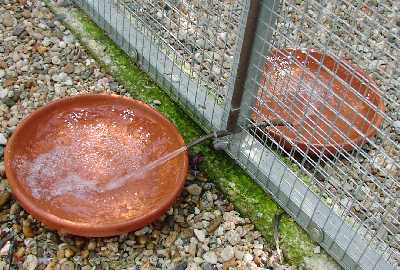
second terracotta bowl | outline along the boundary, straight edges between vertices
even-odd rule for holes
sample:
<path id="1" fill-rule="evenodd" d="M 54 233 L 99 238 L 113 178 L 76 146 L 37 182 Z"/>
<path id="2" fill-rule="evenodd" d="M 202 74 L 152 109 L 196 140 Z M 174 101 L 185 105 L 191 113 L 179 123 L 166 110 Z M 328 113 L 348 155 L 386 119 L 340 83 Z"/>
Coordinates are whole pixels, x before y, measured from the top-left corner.
<path id="1" fill-rule="evenodd" d="M 30 114 L 17 128 L 6 146 L 5 157 L 6 174 L 13 193 L 22 206 L 33 216 L 51 228 L 61 232 L 84 236 L 111 236 L 139 229 L 158 218 L 171 207 L 181 190 L 187 174 L 188 160 L 186 151 L 156 168 L 148 171 L 140 171 L 143 166 L 183 146 L 184 142 L 176 127 L 158 112 L 142 102 L 120 96 L 102 95 L 84 95 L 60 99 L 45 106 Z"/>
<path id="2" fill-rule="evenodd" d="M 384 102 L 374 80 L 366 75 L 361 69 L 331 55 L 312 49 L 290 49 L 273 50 L 268 56 L 265 64 L 263 80 L 261 82 L 253 119 L 257 122 L 268 120 L 283 120 L 292 125 L 267 128 L 266 132 L 276 141 L 289 151 L 295 146 L 305 153 L 311 155 L 321 154 L 332 155 L 341 150 L 350 150 L 361 145 L 376 134 L 383 120 Z"/>

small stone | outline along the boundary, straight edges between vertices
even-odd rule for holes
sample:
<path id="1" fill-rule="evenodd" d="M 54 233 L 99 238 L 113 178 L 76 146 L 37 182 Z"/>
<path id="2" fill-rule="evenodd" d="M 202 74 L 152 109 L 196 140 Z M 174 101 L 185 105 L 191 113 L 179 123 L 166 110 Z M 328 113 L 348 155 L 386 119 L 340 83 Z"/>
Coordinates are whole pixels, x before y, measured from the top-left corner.
<path id="1" fill-rule="evenodd" d="M 0 69 L 0 79 L 2 79 L 5 75 L 6 74 L 4 69 Z M 0 98 L 2 98 L 1 96 Z"/>
<path id="2" fill-rule="evenodd" d="M 360 186 L 355 190 L 354 195 L 354 196 L 358 201 L 362 201 L 366 199 L 367 195 L 368 193 L 369 195 L 370 189 L 366 186 Z"/>
<path id="3" fill-rule="evenodd" d="M 247 253 L 245 254 L 244 254 L 243 258 L 243 262 L 248 263 L 253 261 L 253 256 L 251 254 Z"/>
<path id="4" fill-rule="evenodd" d="M 217 264 L 218 260 L 217 256 L 214 251 L 208 251 L 210 252 L 206 252 L 203 256 L 203 259 L 207 262 L 211 264 Z"/>
<path id="5" fill-rule="evenodd" d="M 74 65 L 70 63 L 69 63 L 65 65 L 63 70 L 66 74 L 70 74 L 74 72 Z"/>
<path id="6" fill-rule="evenodd" d="M 48 51 L 48 50 L 49 49 L 44 46 L 40 46 L 36 47 L 36 50 L 38 53 L 43 55 L 44 54 Z"/>
<path id="7" fill-rule="evenodd" d="M 31 254 L 29 254 L 26 258 L 23 264 L 23 270 L 32 270 L 36 269 L 37 265 L 38 265 L 38 261 L 37 257 Z"/>
<path id="8" fill-rule="evenodd" d="M 238 244 L 240 242 L 241 238 L 239 234 L 239 233 L 234 230 L 229 230 L 231 231 L 228 231 L 225 235 L 226 240 L 232 245 L 234 246 Z"/>
<path id="9" fill-rule="evenodd" d="M 5 27 L 11 27 L 15 25 L 17 21 L 16 20 L 11 14 L 5 14 L 3 17 L 3 18 L 2 22 Z"/>
<path id="10" fill-rule="evenodd" d="M 202 266 L 202 270 L 216 270 L 216 268 L 212 265 L 214 264 L 211 264 L 207 262 L 208 263 L 204 263 Z"/>
<path id="11" fill-rule="evenodd" d="M 24 221 L 23 219 L 22 226 L 22 230 L 25 237 L 26 238 L 32 238 L 34 235 L 31 225 L 30 221 L 26 219 Z"/>
<path id="12" fill-rule="evenodd" d="M 67 247 L 64 251 L 64 255 L 66 258 L 70 258 L 70 257 L 74 256 L 74 251 L 72 249 L 68 248 Z"/>
<path id="13" fill-rule="evenodd" d="M 6 136 L 2 133 L 0 133 L 0 145 L 6 145 L 7 141 Z"/>
<path id="14" fill-rule="evenodd" d="M 188 264 L 188 262 L 186 261 L 182 261 L 184 262 L 180 262 L 172 269 L 175 270 L 185 270 L 187 268 Z"/>
<path id="15" fill-rule="evenodd" d="M 95 250 L 97 245 L 95 241 L 91 240 L 92 241 L 89 241 L 87 248 L 89 251 L 93 251 Z"/>
<path id="16" fill-rule="evenodd" d="M 55 65 L 59 65 L 61 62 L 60 58 L 57 56 L 53 56 L 51 61 L 53 61 L 51 62 Z"/>
<path id="17" fill-rule="evenodd" d="M 17 25 L 14 29 L 12 34 L 15 36 L 20 36 L 25 30 L 25 26 L 22 24 L 18 24 L 20 25 Z"/>
<path id="18" fill-rule="evenodd" d="M 5 190 L 1 192 L 0 193 L 0 208 L 6 204 L 10 199 L 11 197 L 11 193 Z"/>
<path id="19" fill-rule="evenodd" d="M 59 47 L 59 48 L 63 49 L 66 48 L 67 44 L 63 41 L 60 41 L 58 45 Z"/>
<path id="20" fill-rule="evenodd" d="M 29 33 L 32 38 L 38 40 L 42 40 L 44 36 L 42 36 L 44 35 L 38 32 L 32 32 L 30 33 Z"/>
<path id="21" fill-rule="evenodd" d="M 61 73 L 53 75 L 52 78 L 53 81 L 62 83 L 66 85 L 72 85 L 72 81 L 70 77 L 64 72 L 61 72 Z"/>
<path id="22" fill-rule="evenodd" d="M 151 232 L 149 227 L 147 226 L 139 230 L 135 231 L 134 235 L 135 234 L 137 236 L 141 236 L 147 234 Z"/>
<path id="23" fill-rule="evenodd" d="M 343 186 L 343 190 L 347 192 L 349 192 L 353 190 L 353 185 L 350 183 L 346 182 Z"/>
<path id="24" fill-rule="evenodd" d="M 227 33 L 225 32 L 220 32 L 222 33 L 218 33 L 217 36 L 221 41 L 226 42 L 227 37 Z"/>
<path id="25" fill-rule="evenodd" d="M 153 100 L 153 104 L 155 105 L 159 105 L 157 106 L 161 105 L 161 101 L 157 100 Z"/>
<path id="26" fill-rule="evenodd" d="M 75 268 L 75 266 L 73 262 L 71 261 L 64 261 L 61 265 L 60 270 L 74 270 Z"/>
<path id="27" fill-rule="evenodd" d="M 237 264 L 236 260 L 233 257 L 232 259 L 227 261 L 223 263 L 223 268 L 222 266 L 223 270 L 225 270 L 234 269 Z"/>
<path id="28" fill-rule="evenodd" d="M 21 12 L 22 17 L 26 18 L 26 19 L 31 17 L 31 12 L 29 10 L 25 9 L 24 9 L 22 13 Z"/>
<path id="29" fill-rule="evenodd" d="M 186 189 L 189 194 L 198 196 L 199 195 L 201 194 L 202 190 L 202 189 L 199 185 L 195 184 L 193 184 L 188 186 L 187 185 Z"/>
<path id="30" fill-rule="evenodd" d="M 9 253 L 10 247 L 11 249 L 11 245 L 10 241 L 7 241 L 4 245 L 0 250 L 0 256 L 7 256 Z"/>
<path id="31" fill-rule="evenodd" d="M 221 256 L 222 262 L 225 262 L 231 260 L 233 257 L 234 259 L 234 248 L 231 246 L 226 246 L 226 247 L 222 249 Z"/>
<path id="32" fill-rule="evenodd" d="M 393 125 L 395 131 L 399 136 L 400 134 L 400 121 L 394 121 L 392 125 Z"/>
<path id="33" fill-rule="evenodd" d="M 236 248 L 234 252 L 235 258 L 240 261 L 242 261 L 244 256 L 244 252 L 237 248 Z"/>
<path id="34" fill-rule="evenodd" d="M 63 41 L 68 44 L 73 42 L 74 41 L 74 37 L 71 35 L 67 35 L 63 37 Z"/>
<path id="35" fill-rule="evenodd" d="M 16 101 L 11 98 L 5 98 L 3 101 L 3 103 L 9 107 L 11 107 L 15 105 L 16 103 Z M 1 135 L 0 135 L 0 145 L 2 144 L 1 142 L 3 142 L 2 137 L 1 139 Z"/>
<path id="36" fill-rule="evenodd" d="M 314 249 L 314 254 L 320 254 L 321 253 L 321 249 L 320 246 L 316 246 Z"/>
<path id="37" fill-rule="evenodd" d="M 206 235 L 205 231 L 196 229 L 194 229 L 194 233 L 197 238 L 200 242 L 204 242 L 206 237 Z"/>
<path id="38" fill-rule="evenodd" d="M 207 229 L 208 233 L 213 233 L 220 225 L 222 221 L 222 216 L 216 216 L 210 223 Z"/>
<path id="39" fill-rule="evenodd" d="M 212 70 L 212 74 L 216 77 L 220 76 L 221 74 L 221 69 L 217 66 L 213 66 Z"/>
<path id="40" fill-rule="evenodd" d="M 142 236 L 139 236 L 136 238 L 136 242 L 140 245 L 145 245 L 147 242 L 147 237 L 143 235 L 140 235 Z"/>

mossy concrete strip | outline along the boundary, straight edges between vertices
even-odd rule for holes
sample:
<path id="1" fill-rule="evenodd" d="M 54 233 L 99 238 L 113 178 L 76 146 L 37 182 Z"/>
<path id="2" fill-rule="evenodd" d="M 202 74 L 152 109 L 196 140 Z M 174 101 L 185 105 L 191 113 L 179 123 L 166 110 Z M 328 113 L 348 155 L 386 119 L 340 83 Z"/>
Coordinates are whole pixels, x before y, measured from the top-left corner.
<path id="1" fill-rule="evenodd" d="M 172 101 L 166 93 L 151 80 L 149 76 L 139 69 L 131 59 L 84 13 L 79 9 L 62 8 L 49 4 L 50 8 L 57 14 L 63 16 L 66 26 L 80 39 L 82 43 L 107 72 L 111 73 L 129 92 L 132 97 L 151 103 L 155 100 L 162 101 L 157 109 L 175 124 L 184 138 L 188 142 L 202 135 L 202 131 L 177 104 Z M 202 168 L 227 196 L 228 198 L 243 215 L 248 217 L 253 221 L 257 228 L 273 247 L 273 231 L 272 220 L 275 213 L 281 209 L 237 164 L 225 154 L 216 152 L 208 145 L 200 145 L 191 149 L 191 154 L 200 153 L 206 157 Z M 288 263 L 299 266 L 307 256 L 312 256 L 315 246 L 304 231 L 287 215 L 281 222 L 281 245 Z"/>

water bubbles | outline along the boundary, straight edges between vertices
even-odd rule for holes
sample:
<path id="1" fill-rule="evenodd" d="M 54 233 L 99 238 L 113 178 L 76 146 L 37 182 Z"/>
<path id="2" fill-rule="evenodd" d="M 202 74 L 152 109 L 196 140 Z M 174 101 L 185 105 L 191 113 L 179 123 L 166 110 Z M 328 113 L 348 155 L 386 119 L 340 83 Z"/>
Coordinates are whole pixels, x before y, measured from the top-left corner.
<path id="1" fill-rule="evenodd" d="M 38 140 L 30 151 L 18 157 L 14 166 L 19 166 L 18 178 L 23 179 L 32 191 L 33 196 L 37 199 L 49 201 L 65 195 L 88 200 L 92 194 L 102 193 L 119 188 L 125 184 L 128 179 L 123 177 L 150 162 L 149 158 L 156 149 L 151 145 L 149 128 L 153 125 L 158 125 L 145 118 L 136 118 L 133 110 L 112 105 L 106 105 L 93 108 L 80 108 L 56 115 L 48 121 L 54 132 L 46 131 L 46 135 Z M 158 143 L 165 143 L 168 139 L 161 135 Z M 34 153 L 32 149 L 43 149 L 47 149 L 39 154 Z M 125 181 L 112 181 L 122 177 Z"/>
<path id="2" fill-rule="evenodd" d="M 129 109 L 125 109 L 120 115 L 125 120 L 133 121 L 135 115 L 133 111 Z"/>

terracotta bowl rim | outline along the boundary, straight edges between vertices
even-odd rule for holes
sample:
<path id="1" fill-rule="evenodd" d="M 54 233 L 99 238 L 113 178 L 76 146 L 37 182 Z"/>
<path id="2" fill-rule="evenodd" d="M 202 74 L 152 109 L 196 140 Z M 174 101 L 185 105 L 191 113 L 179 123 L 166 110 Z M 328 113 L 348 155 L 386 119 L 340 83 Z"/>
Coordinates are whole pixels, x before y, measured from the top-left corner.
<path id="1" fill-rule="evenodd" d="M 287 51 L 292 52 L 296 52 L 298 51 L 306 53 L 307 52 L 318 53 L 325 56 L 329 57 L 339 64 L 343 65 L 348 68 L 354 70 L 356 75 L 361 79 L 369 83 L 368 89 L 374 92 L 377 98 L 377 101 L 372 103 L 382 112 L 386 111 L 384 101 L 382 97 L 383 93 L 379 88 L 377 84 L 376 80 L 369 75 L 359 67 L 352 63 L 344 59 L 335 56 L 330 53 L 322 51 L 316 48 L 292 47 L 288 47 L 286 48 L 275 48 L 271 49 L 268 55 L 269 56 L 273 55 L 277 53 Z M 325 145 L 323 144 L 307 143 L 301 140 L 293 140 L 272 130 L 270 132 L 276 136 L 285 140 L 294 143 L 290 145 L 290 147 L 309 148 L 320 149 L 322 148 L 326 150 L 334 148 L 335 152 L 341 148 L 346 150 L 350 150 L 354 148 L 353 144 L 347 143 L 342 144 L 340 143 L 333 144 L 331 143 Z M 350 139 L 356 145 L 361 145 L 364 138 L 370 138 L 376 135 L 378 129 L 381 125 L 383 121 L 384 117 L 378 114 L 374 121 L 370 123 L 377 127 L 371 129 L 369 128 L 365 134 L 365 137 L 358 136 L 354 139 Z M 375 110 L 375 114 L 379 111 Z"/>
<path id="2" fill-rule="evenodd" d="M 32 119 L 43 112 L 61 103 L 65 103 L 77 99 L 103 98 L 129 101 L 132 105 L 141 106 L 162 119 L 165 124 L 170 125 L 172 129 L 176 134 L 179 143 L 184 145 L 185 143 L 177 127 L 162 114 L 149 105 L 142 101 L 123 96 L 112 94 L 79 94 L 81 95 L 70 96 L 52 101 L 32 112 L 20 122 L 7 143 L 4 156 L 7 179 L 13 194 L 21 205 L 35 218 L 52 228 L 58 230 L 63 233 L 70 233 L 75 235 L 86 236 L 103 237 L 112 236 L 127 232 L 136 230 L 156 220 L 172 206 L 179 195 L 184 186 L 188 171 L 188 153 L 184 150 L 184 161 L 181 167 L 183 172 L 181 179 L 179 179 L 180 183 L 176 185 L 176 188 L 167 201 L 159 207 L 152 210 L 143 216 L 124 222 L 96 225 L 87 223 L 70 221 L 49 213 L 36 204 L 29 197 L 25 196 L 16 177 L 14 170 L 12 168 L 12 156 L 11 149 L 18 135 Z"/>

